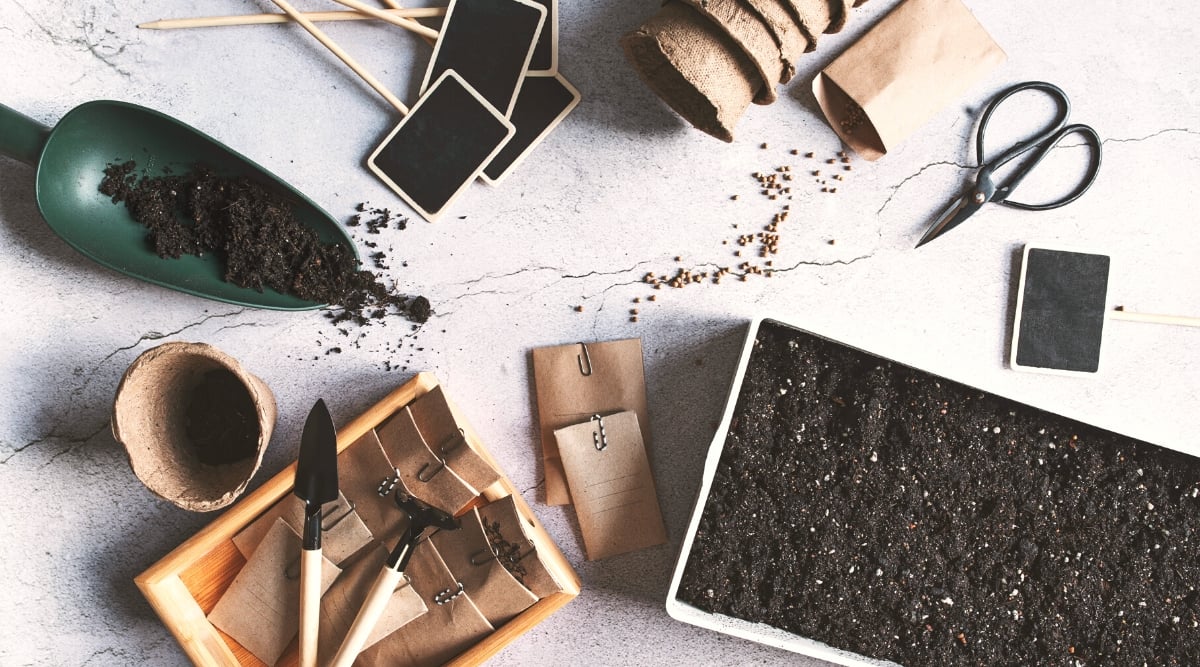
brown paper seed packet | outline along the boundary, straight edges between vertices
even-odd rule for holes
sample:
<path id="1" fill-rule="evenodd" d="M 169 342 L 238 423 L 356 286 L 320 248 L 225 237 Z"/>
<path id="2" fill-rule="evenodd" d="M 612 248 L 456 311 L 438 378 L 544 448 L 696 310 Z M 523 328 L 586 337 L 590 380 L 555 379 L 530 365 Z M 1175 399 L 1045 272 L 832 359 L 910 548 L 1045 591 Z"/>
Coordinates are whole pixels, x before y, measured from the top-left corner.
<path id="1" fill-rule="evenodd" d="M 518 511 L 516 497 L 509 495 L 479 508 L 480 519 L 489 536 L 511 546 L 498 551 L 499 559 L 519 581 L 540 599 L 564 590 L 563 584 L 557 581 L 543 562 L 528 532 L 537 528 L 535 521 L 527 518 Z"/>
<path id="2" fill-rule="evenodd" d="M 445 460 L 447 465 L 473 488 L 482 493 L 498 483 L 501 474 L 477 452 L 465 430 L 458 422 L 441 386 L 437 386 L 411 404 L 409 410 L 420 434 L 434 454 Z"/>
<path id="3" fill-rule="evenodd" d="M 667 538 L 650 466 L 635 411 L 627 411 L 601 417 L 555 431 L 589 560 L 596 560 L 665 543 Z"/>
<path id="4" fill-rule="evenodd" d="M 409 409 L 405 407 L 398 411 L 375 430 L 378 438 L 395 471 L 399 472 L 400 478 L 410 493 L 425 502 L 451 514 L 458 515 L 479 496 L 479 492 L 466 482 L 442 459 L 431 450 L 420 433 Z"/>
<path id="5" fill-rule="evenodd" d="M 690 6 L 676 0 L 668 0 L 656 15 L 622 38 L 621 44 L 627 58 L 644 83 L 673 110 L 696 128 L 725 142 L 733 142 L 733 129 L 759 89 L 765 85 L 750 59 L 733 40 Z"/>
<path id="6" fill-rule="evenodd" d="M 392 482 L 394 470 L 375 433 L 372 429 L 349 446 L 339 457 L 339 484 L 341 492 L 355 505 L 357 514 L 376 540 L 390 544 L 400 533 L 404 516 L 395 503 L 394 492 L 398 483 Z M 390 482 L 390 489 L 380 494 L 381 487 L 387 487 Z"/>
<path id="7" fill-rule="evenodd" d="M 299 623 L 300 579 L 287 576 L 288 564 L 300 559 L 301 537 L 282 519 L 277 519 L 267 534 L 208 616 L 210 622 L 268 665 L 275 664 L 298 633 Z M 330 587 L 340 572 L 339 568 L 322 556 L 321 588 L 322 594 Z"/>
<path id="8" fill-rule="evenodd" d="M 1006 55 L 960 0 L 905 0 L 814 78 L 813 93 L 832 128 L 849 147 L 868 160 L 878 160 L 1006 59 Z"/>
<path id="9" fill-rule="evenodd" d="M 431 538 L 451 573 L 470 593 L 471 599 L 489 622 L 498 628 L 537 602 L 538 597 L 522 584 L 499 560 L 493 546 L 504 551 L 507 545 L 495 544 L 485 530 L 477 510 L 473 510 L 461 518 L 461 528 L 451 531 L 438 531 Z M 512 545 L 519 549 L 523 545 Z"/>
<path id="10" fill-rule="evenodd" d="M 635 338 L 614 341 L 571 344 L 537 348 L 532 351 L 538 417 L 542 439 L 547 504 L 558 505 L 571 503 L 571 497 L 554 433 L 556 429 L 586 421 L 594 415 L 630 410 L 637 412 L 642 429 L 643 442 L 650 443 L 650 435 L 641 341 Z"/>
<path id="11" fill-rule="evenodd" d="M 393 667 L 397 665 L 412 667 L 442 665 L 492 633 L 495 629 L 480 612 L 464 587 L 460 587 L 429 538 L 418 543 L 406 572 L 413 587 L 429 609 L 426 613 L 383 639 L 361 654 L 355 663 L 356 667 Z"/>
<path id="12" fill-rule="evenodd" d="M 327 665 L 332 661 L 383 567 L 388 555 L 388 550 L 379 545 L 363 557 L 358 558 L 323 596 L 321 601 L 318 646 L 318 660 L 320 665 Z M 364 650 L 425 613 L 428 607 L 406 578 L 401 580 L 364 644 Z"/>
<path id="13" fill-rule="evenodd" d="M 322 507 L 322 554 L 335 564 L 339 565 L 370 542 L 372 537 L 370 532 L 354 510 L 345 496 L 339 493 L 339 499 Z M 266 536 L 277 519 L 283 519 L 297 534 L 303 531 L 304 513 L 304 502 L 290 493 L 232 538 L 235 545 L 243 556 L 249 559 L 259 544 Z"/>
<path id="14" fill-rule="evenodd" d="M 755 65 L 764 84 L 756 92 L 753 102 L 761 105 L 770 104 L 777 99 L 776 84 L 781 78 L 784 68 L 779 50 L 767 26 L 743 0 L 684 0 L 726 32 Z"/>

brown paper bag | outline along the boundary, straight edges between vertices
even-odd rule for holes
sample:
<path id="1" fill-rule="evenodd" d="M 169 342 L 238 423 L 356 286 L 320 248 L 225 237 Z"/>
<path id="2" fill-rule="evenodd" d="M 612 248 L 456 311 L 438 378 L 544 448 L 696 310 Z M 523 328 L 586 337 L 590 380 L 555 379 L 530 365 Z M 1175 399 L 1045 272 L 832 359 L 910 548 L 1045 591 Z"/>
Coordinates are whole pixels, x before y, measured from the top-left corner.
<path id="1" fill-rule="evenodd" d="M 596 560 L 664 543 L 667 538 L 650 465 L 642 440 L 636 413 L 626 411 L 557 430 L 555 434 L 579 520 L 588 559 Z"/>
<path id="2" fill-rule="evenodd" d="M 365 434 L 347 448 L 339 457 L 339 485 L 342 492 L 350 502 L 354 503 L 357 514 L 375 539 L 386 544 L 392 543 L 399 535 L 404 516 L 394 501 L 394 470 L 373 429 Z"/>
<path id="3" fill-rule="evenodd" d="M 274 665 L 298 633 L 299 621 L 300 581 L 285 574 L 288 564 L 300 559 L 301 537 L 282 519 L 277 519 L 261 542 L 208 616 L 210 622 L 268 665 Z M 328 589 L 341 571 L 327 558 L 322 557 L 321 580 L 322 594 Z"/>
<path id="4" fill-rule="evenodd" d="M 468 484 L 450 467 L 430 449 L 418 429 L 410 410 L 406 407 L 398 411 L 376 430 L 384 451 L 399 474 L 409 492 L 424 501 L 454 515 L 458 515 L 478 497 L 479 491 Z"/>
<path id="5" fill-rule="evenodd" d="M 905 0 L 814 79 L 813 91 L 822 110 L 834 130 L 848 146 L 868 160 L 876 160 L 898 145 L 916 129 L 990 71 L 1004 62 L 1006 55 L 960 0 Z"/>
<path id="6" fill-rule="evenodd" d="M 384 547 L 377 547 L 369 552 L 365 557 L 357 559 L 325 594 L 321 599 L 318 662 L 323 665 L 329 664 L 335 655 L 386 561 L 389 552 Z M 364 650 L 425 613 L 428 609 L 421 597 L 406 579 L 402 579 L 364 644 Z"/>
<path id="7" fill-rule="evenodd" d="M 551 572 L 545 565 L 527 531 L 537 529 L 537 525 L 518 512 L 515 498 L 510 495 L 479 508 L 479 515 L 485 531 L 499 560 L 517 580 L 530 590 L 540 599 L 564 590 L 564 585 L 556 580 Z"/>
<path id="8" fill-rule="evenodd" d="M 637 413 L 644 443 L 651 443 L 646 401 L 641 339 L 627 339 L 608 342 L 566 345 L 533 349 L 533 358 L 538 414 L 542 437 L 547 505 L 569 504 L 571 499 L 554 435 L 554 430 L 585 421 L 595 415 L 631 410 Z"/>
<path id="9" fill-rule="evenodd" d="M 406 573 L 428 609 L 426 613 L 378 642 L 360 655 L 355 665 L 359 667 L 379 667 L 441 665 L 464 651 L 494 631 L 494 627 L 481 614 L 466 591 L 451 574 L 431 541 L 425 538 L 416 547 Z"/>
<path id="10" fill-rule="evenodd" d="M 479 610 L 492 625 L 499 627 L 535 603 L 539 598 L 518 581 L 498 559 L 476 509 L 461 517 L 460 529 L 439 531 L 430 537 L 454 578 L 462 584 Z"/>
<path id="11" fill-rule="evenodd" d="M 322 507 L 322 554 L 335 564 L 339 565 L 371 541 L 372 535 L 343 494 L 337 500 Z M 249 559 L 261 541 L 265 538 L 277 519 L 282 519 L 297 533 L 303 532 L 304 502 L 294 495 L 288 495 L 232 538 L 243 557 Z"/>
<path id="12" fill-rule="evenodd" d="M 419 432 L 435 455 L 439 456 L 460 477 L 481 494 L 498 483 L 501 474 L 480 455 L 456 420 L 441 386 L 437 386 L 408 406 L 411 416 Z"/>

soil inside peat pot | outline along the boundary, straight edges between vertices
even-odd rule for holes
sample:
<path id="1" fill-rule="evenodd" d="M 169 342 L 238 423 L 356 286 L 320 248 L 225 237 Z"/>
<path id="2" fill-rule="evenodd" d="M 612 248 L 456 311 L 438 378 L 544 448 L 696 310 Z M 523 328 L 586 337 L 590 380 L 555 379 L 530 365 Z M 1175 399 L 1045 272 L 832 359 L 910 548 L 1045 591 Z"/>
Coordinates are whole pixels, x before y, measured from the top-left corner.
<path id="1" fill-rule="evenodd" d="M 237 376 L 224 368 L 207 372 L 193 391 L 186 412 L 187 418 L 186 433 L 192 444 L 199 461 L 210 466 L 233 463 L 256 455 L 259 435 L 258 421 L 254 403 L 248 390 Z"/>
<path id="2" fill-rule="evenodd" d="M 1200 534 L 1200 460 L 997 397 L 770 321 L 762 322 L 677 596 L 698 609 L 767 624 L 859 655 L 908 665 L 1200 665 Z"/>

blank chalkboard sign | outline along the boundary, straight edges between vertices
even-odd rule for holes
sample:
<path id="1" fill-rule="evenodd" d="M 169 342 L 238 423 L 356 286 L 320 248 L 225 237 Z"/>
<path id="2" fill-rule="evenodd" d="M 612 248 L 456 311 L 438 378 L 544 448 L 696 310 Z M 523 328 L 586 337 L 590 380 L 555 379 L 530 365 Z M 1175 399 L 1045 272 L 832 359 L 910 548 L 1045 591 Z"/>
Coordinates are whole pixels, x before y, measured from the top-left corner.
<path id="1" fill-rule="evenodd" d="M 509 119 L 516 128 L 516 133 L 487 166 L 483 173 L 483 179 L 490 184 L 496 184 L 505 178 L 533 149 L 556 126 L 567 116 L 580 100 L 580 93 L 560 75 L 550 77 L 527 77 L 522 87 Z"/>
<path id="2" fill-rule="evenodd" d="M 418 101 L 403 120 L 368 158 L 368 167 L 427 220 L 434 221 L 458 194 L 477 177 L 516 130 L 510 122 L 451 70 L 444 73 Z"/>
<path id="3" fill-rule="evenodd" d="M 545 7 L 529 0 L 451 0 L 421 88 L 422 93 L 447 70 L 454 70 L 507 118 L 510 112 L 530 62 L 531 56 L 547 11 Z"/>
<path id="4" fill-rule="evenodd" d="M 1012 368 L 1058 372 L 1095 373 L 1099 366 L 1102 337 L 1106 315 L 1110 257 L 1106 255 L 1028 246 L 1023 255 L 1012 346 Z"/>

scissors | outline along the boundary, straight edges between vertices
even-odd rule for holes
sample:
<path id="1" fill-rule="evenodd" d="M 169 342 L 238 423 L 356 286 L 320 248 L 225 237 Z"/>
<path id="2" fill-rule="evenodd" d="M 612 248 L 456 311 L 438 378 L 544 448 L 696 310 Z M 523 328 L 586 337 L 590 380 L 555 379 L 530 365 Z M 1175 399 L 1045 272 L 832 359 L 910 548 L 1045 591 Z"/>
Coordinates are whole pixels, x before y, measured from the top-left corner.
<path id="1" fill-rule="evenodd" d="M 920 247 L 961 224 L 988 202 L 992 202 L 1019 209 L 1038 211 L 1054 209 L 1074 201 L 1087 191 L 1096 178 L 1101 161 L 1101 140 L 1093 128 L 1084 124 L 1066 124 L 1070 111 L 1070 103 L 1065 93 L 1058 87 L 1047 82 L 1033 81 L 1015 85 L 997 95 L 989 104 L 982 116 L 976 136 L 977 154 L 980 164 L 973 187 L 949 206 L 931 225 L 915 247 Z M 1079 185 L 1063 198 L 1043 204 L 1030 204 L 1010 200 L 1009 196 L 1019 184 L 1063 138 L 1073 134 L 1081 135 L 1091 148 L 1087 172 Z M 1046 92 L 1056 103 L 1059 112 L 1053 124 L 1026 140 L 1015 144 L 990 162 L 984 160 L 984 136 L 990 116 L 1002 102 L 1016 93 L 1032 89 Z M 992 178 L 997 169 L 1031 150 L 1037 150 L 1026 162 L 1018 167 L 998 186 Z"/>

